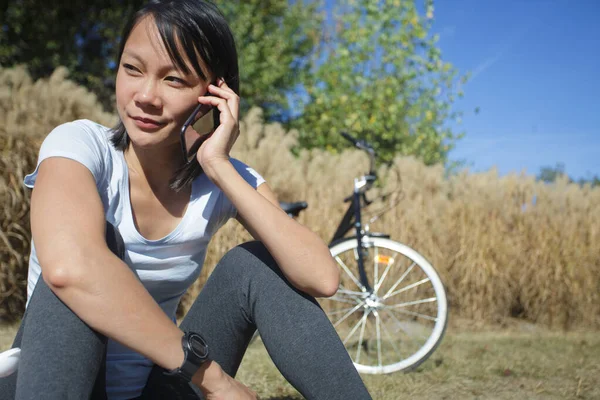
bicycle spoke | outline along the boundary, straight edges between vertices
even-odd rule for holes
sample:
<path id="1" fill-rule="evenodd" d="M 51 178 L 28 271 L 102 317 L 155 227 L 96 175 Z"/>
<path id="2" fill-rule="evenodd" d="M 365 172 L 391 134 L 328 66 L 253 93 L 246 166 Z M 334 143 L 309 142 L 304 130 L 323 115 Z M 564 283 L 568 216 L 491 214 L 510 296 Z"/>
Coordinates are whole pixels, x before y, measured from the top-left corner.
<path id="1" fill-rule="evenodd" d="M 358 343 L 357 348 L 356 358 L 355 362 L 358 363 L 360 362 L 360 355 L 364 338 L 364 333 L 366 325 L 367 319 L 368 318 L 363 318 L 362 320 L 361 318 L 362 324 L 362 325 Z"/>
<path id="2" fill-rule="evenodd" d="M 361 307 L 363 306 L 364 302 L 362 302 L 358 304 L 353 308 L 339 320 L 332 326 L 336 327 L 337 326 L 347 318 L 353 313 Z"/>
<path id="3" fill-rule="evenodd" d="M 410 272 L 414 267 L 416 264 L 414 261 L 411 265 L 405 272 L 398 280 L 388 291 L 383 297 L 384 299 L 399 285 Z"/>
<path id="4" fill-rule="evenodd" d="M 395 344 L 391 334 L 389 332 L 387 328 L 385 323 L 382 323 L 383 330 L 384 332 L 387 336 L 389 341 L 400 360 L 403 359 L 401 352 L 398 349 Z"/>
<path id="5" fill-rule="evenodd" d="M 340 284 L 339 288 L 335 295 L 323 300 L 331 300 L 348 303 L 355 304 L 363 300 L 367 294 L 362 292 L 358 292 L 347 290 L 344 286 Z"/>
<path id="6" fill-rule="evenodd" d="M 365 292 L 359 292 L 352 290 L 348 289 L 347 290 L 345 286 L 340 283 L 340 285 L 336 294 L 341 294 L 345 295 L 349 297 L 353 297 L 350 295 L 353 295 L 361 297 L 361 298 L 365 296 Z"/>
<path id="7" fill-rule="evenodd" d="M 379 253 L 379 249 L 376 245 L 374 248 L 374 258 L 373 256 L 374 264 L 374 276 L 373 281 L 377 286 L 378 279 L 378 275 Z M 376 289 L 374 291 L 376 294 Z"/>
<path id="8" fill-rule="evenodd" d="M 338 296 L 335 295 L 325 299 L 326 300 L 331 300 L 343 303 L 352 304 L 356 304 L 356 301 L 350 301 L 350 299 L 346 299 L 338 297 Z M 355 298 L 354 300 L 356 300 Z"/>
<path id="9" fill-rule="evenodd" d="M 424 341 L 426 341 L 429 335 L 425 335 L 421 333 L 417 335 L 408 331 L 403 327 L 403 323 L 395 316 L 394 312 L 398 310 L 386 310 L 393 318 L 397 323 L 400 330 L 401 330 L 409 337 L 417 337 L 423 340 Z"/>
<path id="10" fill-rule="evenodd" d="M 418 286 L 422 284 L 430 281 L 429 277 L 424 279 L 422 280 L 407 286 L 383 297 L 382 300 L 384 300 L 395 295 L 400 293 Z"/>
<path id="11" fill-rule="evenodd" d="M 374 292 L 376 293 L 383 283 L 383 282 L 394 263 L 395 262 L 395 258 L 391 257 L 391 262 L 389 262 L 380 279 L 376 284 Z"/>
<path id="12" fill-rule="evenodd" d="M 348 340 L 354 333 L 358 327 L 368 316 L 370 312 L 371 311 L 365 311 L 365 312 L 362 318 L 357 323 L 348 335 L 343 341 L 343 344 L 346 345 L 346 343 Z"/>
<path id="13" fill-rule="evenodd" d="M 400 309 L 396 309 L 395 312 L 398 312 L 404 314 L 422 318 L 436 322 L 437 322 L 438 318 L 423 314 L 411 311 Z"/>
<path id="14" fill-rule="evenodd" d="M 392 311 L 393 310 L 386 310 L 388 309 L 384 310 L 387 311 L 392 318 L 396 321 L 398 327 L 405 335 L 410 337 L 412 336 L 404 327 L 402 322 L 396 317 Z"/>
<path id="15" fill-rule="evenodd" d="M 357 286 L 360 289 L 365 293 L 366 289 L 356 278 L 345 264 L 340 258 L 341 257 L 336 257 L 336 259 L 342 268 L 350 278 Z"/>
<path id="16" fill-rule="evenodd" d="M 377 311 L 373 311 L 376 318 L 376 330 L 377 342 L 378 360 L 378 364 L 381 368 L 382 365 L 381 346 L 381 337 L 380 324 L 380 320 L 379 315 Z"/>
<path id="17" fill-rule="evenodd" d="M 431 302 L 437 301 L 437 297 L 432 297 L 434 298 L 430 298 L 412 301 L 410 302 L 402 303 L 394 305 L 386 306 L 386 308 L 399 308 L 408 306 L 413 305 Z"/>
<path id="18" fill-rule="evenodd" d="M 339 310 L 329 312 L 325 313 L 329 316 L 332 316 L 344 313 L 348 311 L 354 309 L 349 307 L 350 308 L 347 308 Z"/>
<path id="19" fill-rule="evenodd" d="M 362 298 L 365 297 L 366 293 L 362 292 L 359 292 L 348 290 L 342 287 L 342 288 L 337 291 L 337 293 L 340 293 L 346 295 L 350 297 L 353 296 Z"/>

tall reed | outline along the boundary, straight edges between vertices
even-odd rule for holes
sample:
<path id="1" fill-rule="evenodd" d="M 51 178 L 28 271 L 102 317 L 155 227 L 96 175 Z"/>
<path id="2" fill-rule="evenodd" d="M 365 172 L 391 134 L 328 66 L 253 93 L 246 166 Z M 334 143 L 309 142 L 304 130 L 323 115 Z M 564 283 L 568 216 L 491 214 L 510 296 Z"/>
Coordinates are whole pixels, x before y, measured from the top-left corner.
<path id="1" fill-rule="evenodd" d="M 391 166 L 380 166 L 378 172 L 382 186 L 373 190 L 372 198 L 381 193 L 393 193 L 382 200 L 376 201 L 370 208 L 375 212 L 388 206 L 394 207 L 371 225 L 371 230 L 384 232 L 419 251 L 436 267 L 447 287 L 452 315 L 492 322 L 504 321 L 507 317 L 517 317 L 555 327 L 600 327 L 600 189 L 576 185 L 563 180 L 548 185 L 522 173 L 499 176 L 495 170 L 482 173 L 463 172 L 446 178 L 443 166 L 426 166 L 417 160 L 409 157 L 395 159 Z M 3 207 L 0 222 L 0 319 L 17 319 L 22 314 L 30 236 L 28 219 L 29 193 L 21 184 L 24 175 L 34 168 L 39 142 L 57 124 L 79 118 L 91 118 L 108 125 L 114 123 L 115 117 L 104 112 L 93 95 L 66 79 L 65 70 L 58 70 L 51 79 L 32 82 L 23 69 L 0 69 L 0 120 L 5 121 L 0 128 L 0 203 Z M 246 162 L 262 174 L 283 201 L 306 200 L 310 207 L 298 218 L 328 242 L 345 209 L 342 201 L 351 191 L 353 178 L 365 172 L 369 166 L 366 155 L 352 148 L 339 155 L 318 150 L 303 151 L 295 158 L 289 150 L 296 144 L 296 131 L 286 132 L 281 125 L 264 123 L 260 109 L 253 109 L 241 120 L 241 135 L 231 155 Z M 219 259 L 227 250 L 251 237 L 236 221 L 230 221 L 211 241 L 203 273 L 183 300 L 181 309 L 188 307 Z"/>

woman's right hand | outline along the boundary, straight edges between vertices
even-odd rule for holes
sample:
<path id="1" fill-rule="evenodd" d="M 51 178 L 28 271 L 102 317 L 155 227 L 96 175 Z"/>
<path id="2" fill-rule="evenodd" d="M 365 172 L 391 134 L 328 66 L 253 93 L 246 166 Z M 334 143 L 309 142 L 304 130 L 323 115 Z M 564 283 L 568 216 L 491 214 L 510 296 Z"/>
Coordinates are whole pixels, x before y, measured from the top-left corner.
<path id="1" fill-rule="evenodd" d="M 207 400 L 255 400 L 258 398 L 256 393 L 244 385 L 227 374 L 216 361 L 210 360 L 202 365 L 193 377 L 191 381 L 200 388 Z"/>
<path id="2" fill-rule="evenodd" d="M 258 398 L 256 393 L 240 382 L 226 374 L 224 374 L 225 378 L 218 388 L 212 391 L 204 393 L 207 400 L 257 400 Z"/>

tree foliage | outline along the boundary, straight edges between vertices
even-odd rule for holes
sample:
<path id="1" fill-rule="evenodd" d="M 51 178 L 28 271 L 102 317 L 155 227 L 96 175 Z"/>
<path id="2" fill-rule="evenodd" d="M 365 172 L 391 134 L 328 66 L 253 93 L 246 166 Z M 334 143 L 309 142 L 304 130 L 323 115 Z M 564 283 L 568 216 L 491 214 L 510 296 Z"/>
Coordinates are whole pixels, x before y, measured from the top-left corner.
<path id="1" fill-rule="evenodd" d="M 537 176 L 537 180 L 547 183 L 553 183 L 558 179 L 562 177 L 566 177 L 569 182 L 577 183 L 581 186 L 588 184 L 592 187 L 600 186 L 600 176 L 596 175 L 585 177 L 581 177 L 578 179 L 574 179 L 567 174 L 566 169 L 564 163 L 559 162 L 552 166 L 545 166 L 541 168 Z"/>
<path id="2" fill-rule="evenodd" d="M 7 67 L 17 64 L 26 64 L 33 79 L 49 76 L 59 65 L 67 67 L 73 80 L 84 85 L 97 94 L 107 108 L 112 108 L 116 54 L 121 31 L 127 16 L 146 2 L 142 0 L 96 0 L 92 2 L 67 2 L 60 0 L 15 0 L 0 7 L 0 65 Z M 288 6 L 288 0 L 255 0 L 239 1 L 217 0 L 217 4 L 229 22 L 236 38 L 240 60 L 241 95 L 244 110 L 256 104 L 271 114 L 280 113 L 287 103 L 285 93 L 297 84 L 306 70 L 306 65 L 297 61 L 310 53 L 319 37 L 318 32 L 320 21 L 316 12 L 318 1 L 304 2 L 298 1 Z"/>
<path id="3" fill-rule="evenodd" d="M 308 72 L 309 65 L 304 61 L 318 43 L 322 20 L 318 11 L 320 0 L 291 1 L 285 0 L 246 0 L 242 1 L 216 0 L 217 4 L 229 20 L 236 39 L 239 54 L 242 107 L 246 111 L 255 104 L 264 109 L 267 119 L 278 119 L 288 111 L 287 93 L 295 87 Z"/>
<path id="4" fill-rule="evenodd" d="M 539 173 L 537 177 L 537 180 L 549 183 L 555 182 L 558 178 L 566 175 L 564 163 L 557 163 L 554 167 L 550 166 L 545 166 L 541 168 Z"/>
<path id="5" fill-rule="evenodd" d="M 309 148 L 324 147 L 336 151 L 348 145 L 338 132 L 347 131 L 372 143 L 383 159 L 389 161 L 397 154 L 413 154 L 428 164 L 446 161 L 448 153 L 458 137 L 446 123 L 460 116 L 450 108 L 459 92 L 456 72 L 452 65 L 442 60 L 440 50 L 436 45 L 438 38 L 429 34 L 433 15 L 433 1 L 426 0 L 424 16 L 419 13 L 416 2 L 412 0 L 349 0 L 340 2 L 330 23 L 331 29 L 325 32 L 322 46 L 313 56 L 313 71 L 305 82 L 305 93 L 297 98 L 297 102 L 306 104 L 292 125 L 299 129 L 301 144 Z"/>
<path id="6" fill-rule="evenodd" d="M 33 79 L 50 76 L 58 66 L 65 66 L 70 71 L 70 78 L 94 91 L 105 104 L 109 104 L 112 92 L 113 71 L 110 61 L 114 61 L 118 38 L 126 15 L 142 4 L 143 0 L 98 0 L 91 2 L 78 2 L 72 3 L 59 0 L 15 0 L 7 3 L 1 10 L 2 31 L 0 29 L 0 65 L 7 67 L 17 64 L 26 65 Z"/>
<path id="7" fill-rule="evenodd" d="M 300 146 L 326 148 L 336 152 L 347 145 L 337 133 L 345 130 L 372 142 L 383 159 L 389 161 L 397 154 L 414 155 L 429 164 L 444 162 L 458 136 L 448 124 L 460 116 L 451 109 L 465 76 L 459 79 L 452 65 L 442 60 L 436 37 L 429 34 L 433 17 L 433 0 L 337 0 L 332 19 L 322 17 L 328 9 L 322 0 L 214 0 L 230 23 L 239 49 L 242 111 L 256 105 L 264 109 L 267 120 L 279 120 L 300 130 Z M 143 4 L 144 0 L 101 0 L 71 3 L 55 0 L 16 0 L 0 6 L 0 65 L 6 67 L 25 63 L 34 79 L 48 76 L 59 66 L 67 67 L 71 78 L 97 94 L 105 108 L 112 110 L 116 54 L 121 30 L 127 15 Z M 295 96 L 295 101 L 288 102 L 289 96 Z"/>

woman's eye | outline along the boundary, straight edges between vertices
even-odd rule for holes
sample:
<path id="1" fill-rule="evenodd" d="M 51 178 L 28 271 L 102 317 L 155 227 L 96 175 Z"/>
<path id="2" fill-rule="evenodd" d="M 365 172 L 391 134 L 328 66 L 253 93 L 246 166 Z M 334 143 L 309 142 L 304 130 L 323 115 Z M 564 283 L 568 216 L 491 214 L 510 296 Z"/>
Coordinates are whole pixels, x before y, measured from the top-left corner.
<path id="1" fill-rule="evenodd" d="M 187 85 L 187 82 L 180 78 L 172 76 L 169 76 L 165 78 L 165 80 L 181 85 Z"/>
<path id="2" fill-rule="evenodd" d="M 123 64 L 122 64 L 124 69 L 125 69 L 129 72 L 139 72 L 139 70 L 137 68 L 130 64 L 125 63 Z"/>

